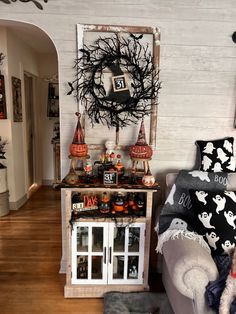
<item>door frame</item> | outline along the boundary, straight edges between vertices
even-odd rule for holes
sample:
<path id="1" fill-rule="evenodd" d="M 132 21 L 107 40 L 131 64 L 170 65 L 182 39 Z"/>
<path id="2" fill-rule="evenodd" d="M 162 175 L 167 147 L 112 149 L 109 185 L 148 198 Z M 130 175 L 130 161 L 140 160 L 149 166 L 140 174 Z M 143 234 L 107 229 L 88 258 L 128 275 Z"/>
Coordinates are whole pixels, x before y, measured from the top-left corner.
<path id="1" fill-rule="evenodd" d="M 39 117 L 39 105 L 37 101 L 36 94 L 37 86 L 38 82 L 37 81 L 37 77 L 23 69 L 23 66 L 21 66 L 21 71 L 23 80 L 23 89 L 22 87 L 24 106 L 24 113 L 25 118 L 23 119 L 24 123 L 24 137 L 23 135 L 24 144 L 25 150 L 24 148 L 25 171 L 25 189 L 27 193 L 27 198 L 29 198 L 33 188 L 33 190 L 41 184 L 40 177 L 40 162 L 39 164 L 40 156 L 40 140 L 39 123 L 37 117 Z M 32 78 L 32 112 L 33 138 L 33 184 L 31 185 L 29 181 L 29 160 L 27 152 L 28 145 L 27 144 L 27 140 L 26 109 L 26 100 L 25 87 L 26 89 L 25 82 L 25 76 Z"/>

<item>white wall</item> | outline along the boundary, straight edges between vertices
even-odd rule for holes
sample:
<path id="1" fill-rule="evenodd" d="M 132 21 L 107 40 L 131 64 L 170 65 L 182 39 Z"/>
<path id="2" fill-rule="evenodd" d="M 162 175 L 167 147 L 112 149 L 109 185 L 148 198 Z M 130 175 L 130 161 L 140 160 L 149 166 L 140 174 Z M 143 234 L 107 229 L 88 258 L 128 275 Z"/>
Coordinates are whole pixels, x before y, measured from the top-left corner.
<path id="1" fill-rule="evenodd" d="M 53 120 L 49 120 L 47 116 L 47 101 L 48 83 L 44 78 L 50 77 L 58 71 L 56 54 L 38 55 L 27 45 L 19 39 L 16 33 L 4 27 L 0 27 L 0 40 L 1 44 L 0 49 L 6 57 L 4 61 L 4 65 L 1 69 L 5 77 L 6 88 L 7 120 L 0 120 L 0 135 L 8 140 L 6 159 L 5 163 L 7 167 L 8 175 L 8 184 L 10 195 L 10 203 L 12 208 L 18 207 L 18 201 L 20 206 L 21 202 L 25 200 L 28 190 L 28 184 L 27 180 L 28 176 L 26 145 L 26 133 L 25 135 L 26 125 L 24 95 L 24 72 L 31 74 L 35 79 L 34 88 L 36 93 L 35 98 L 35 122 L 36 127 L 35 142 L 38 164 L 36 171 L 36 182 L 41 183 L 45 180 L 53 181 L 53 148 L 51 143 L 51 139 L 53 135 Z M 11 79 L 12 75 L 21 79 L 22 89 L 22 102 L 23 122 L 13 122 L 12 88 Z"/>
<path id="2" fill-rule="evenodd" d="M 34 53 L 25 45 L 21 42 L 15 34 L 8 30 L 6 30 L 7 34 L 7 59 L 8 73 L 5 78 L 7 83 L 8 83 L 9 93 L 6 100 L 8 109 L 8 118 L 11 122 L 11 130 L 10 153 L 8 149 L 8 158 L 9 162 L 8 173 L 8 182 L 10 194 L 10 202 L 13 202 L 22 198 L 26 193 L 26 173 L 27 161 L 25 158 L 25 143 L 24 138 L 25 122 L 24 99 L 23 95 L 24 91 L 24 70 L 36 76 L 38 75 L 38 69 L 36 59 Z M 11 80 L 12 76 L 19 78 L 21 80 L 22 88 L 22 104 L 23 122 L 13 122 L 12 88 Z"/>
<path id="3" fill-rule="evenodd" d="M 162 83 L 162 88 L 159 99 L 157 141 L 157 149 L 151 164 L 153 173 L 159 176 L 168 171 L 184 168 L 188 169 L 194 167 L 196 150 L 195 141 L 199 139 L 208 139 L 219 138 L 227 135 L 235 136 L 234 122 L 236 91 L 235 85 L 236 65 L 236 55 L 235 45 L 230 37 L 235 30 L 236 5 L 235 0 L 177 0 L 128 0 L 124 1 L 92 0 L 85 1 L 79 0 L 51 0 L 47 3 L 42 2 L 44 10 L 40 11 L 31 3 L 24 3 L 18 2 L 7 5 L 0 2 L 0 19 L 10 19 L 32 23 L 46 31 L 54 42 L 57 48 L 59 59 L 61 138 L 62 177 L 67 173 L 69 165 L 68 148 L 73 134 L 76 121 L 74 113 L 77 109 L 74 98 L 67 96 L 67 82 L 74 78 L 73 62 L 76 56 L 76 23 L 83 23 L 146 26 L 158 26 L 161 31 L 161 43 L 160 76 Z M 99 143 L 99 134 L 95 138 Z"/>
<path id="4" fill-rule="evenodd" d="M 54 75 L 58 73 L 58 64 L 56 52 L 53 54 L 42 54 L 38 55 L 39 74 L 41 79 L 39 88 L 40 92 L 40 101 L 43 106 L 42 111 L 40 125 L 41 123 L 42 157 L 42 182 L 49 184 L 53 182 L 54 176 L 54 170 L 53 147 L 51 141 L 53 137 L 53 130 L 55 121 L 59 120 L 56 118 L 51 118 L 47 117 L 47 109 L 48 87 L 48 79 L 52 79 Z"/>

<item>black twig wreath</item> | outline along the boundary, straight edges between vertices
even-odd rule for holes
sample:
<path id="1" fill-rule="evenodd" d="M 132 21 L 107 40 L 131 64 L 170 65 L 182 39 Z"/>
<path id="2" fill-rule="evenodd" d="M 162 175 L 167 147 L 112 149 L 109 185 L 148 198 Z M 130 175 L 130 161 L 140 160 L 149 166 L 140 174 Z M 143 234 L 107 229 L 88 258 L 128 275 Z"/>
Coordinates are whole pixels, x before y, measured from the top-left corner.
<path id="1" fill-rule="evenodd" d="M 97 123 L 105 124 L 109 127 L 124 127 L 132 123 L 137 123 L 138 120 L 151 113 L 152 105 L 151 100 L 156 99 L 160 88 L 159 74 L 155 67 L 151 53 L 148 48 L 148 45 L 144 46 L 139 42 L 143 35 L 137 36 L 131 34 L 126 38 L 115 34 L 114 37 L 109 37 L 105 38 L 99 37 L 94 44 L 89 46 L 85 45 L 80 51 L 83 55 L 75 60 L 76 78 L 73 82 L 68 83 L 71 89 L 67 94 L 74 94 L 78 101 L 80 100 L 92 124 Z M 103 75 L 105 69 L 109 68 L 115 77 L 124 76 L 123 71 L 128 73 L 131 84 L 129 88 L 117 92 L 111 91 L 107 93 L 104 86 Z M 158 105 L 155 101 L 153 105 Z"/>

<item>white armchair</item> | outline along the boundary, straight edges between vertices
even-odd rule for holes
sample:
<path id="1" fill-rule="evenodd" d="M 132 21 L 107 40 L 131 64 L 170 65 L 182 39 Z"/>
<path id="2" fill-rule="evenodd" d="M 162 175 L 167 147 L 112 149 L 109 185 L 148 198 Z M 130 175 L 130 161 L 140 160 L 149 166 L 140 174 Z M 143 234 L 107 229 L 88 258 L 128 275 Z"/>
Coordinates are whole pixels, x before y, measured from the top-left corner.
<path id="1" fill-rule="evenodd" d="M 175 314 L 204 314 L 215 313 L 208 307 L 205 296 L 206 286 L 208 282 L 217 279 L 218 275 L 218 270 L 210 254 L 198 242 L 185 238 L 180 239 L 170 240 L 164 243 L 163 248 L 162 279 L 170 302 Z M 176 178 L 176 174 L 168 174 L 166 178 L 167 190 L 167 194 Z"/>

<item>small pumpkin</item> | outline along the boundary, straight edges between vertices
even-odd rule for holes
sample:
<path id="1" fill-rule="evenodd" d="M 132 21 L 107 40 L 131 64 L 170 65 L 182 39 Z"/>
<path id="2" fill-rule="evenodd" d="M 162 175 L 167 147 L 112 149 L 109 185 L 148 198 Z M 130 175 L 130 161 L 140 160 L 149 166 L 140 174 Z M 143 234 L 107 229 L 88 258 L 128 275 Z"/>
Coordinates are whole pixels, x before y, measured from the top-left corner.
<path id="1" fill-rule="evenodd" d="M 142 181 L 142 182 L 144 185 L 149 187 L 154 185 L 155 183 L 155 177 L 152 175 L 150 170 L 148 166 L 148 168 L 147 173 L 143 176 Z"/>

